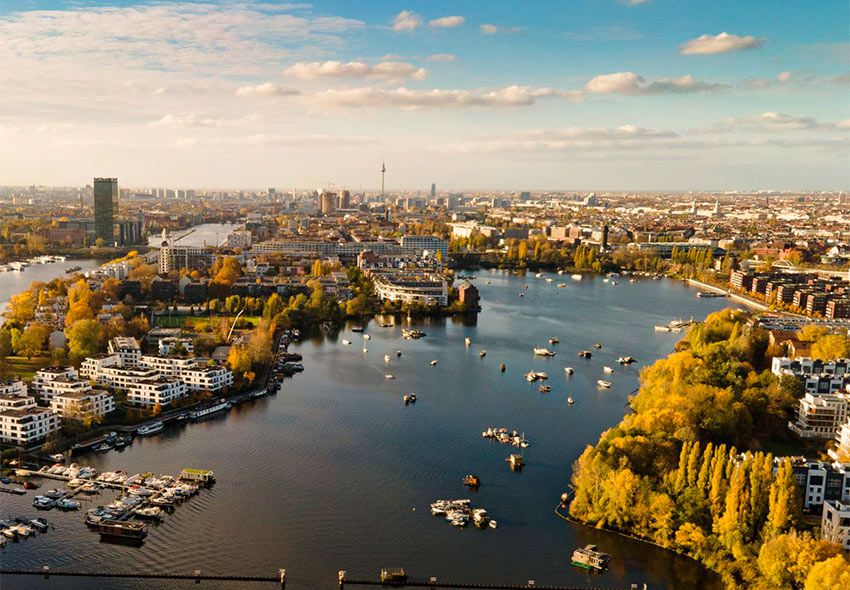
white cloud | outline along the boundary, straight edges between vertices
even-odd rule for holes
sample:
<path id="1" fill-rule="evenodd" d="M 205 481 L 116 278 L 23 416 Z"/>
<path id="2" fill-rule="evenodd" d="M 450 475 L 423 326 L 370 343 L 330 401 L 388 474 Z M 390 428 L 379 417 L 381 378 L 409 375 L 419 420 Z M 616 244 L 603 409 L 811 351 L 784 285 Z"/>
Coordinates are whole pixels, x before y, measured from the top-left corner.
<path id="1" fill-rule="evenodd" d="M 758 48 L 766 42 L 767 38 L 758 38 L 751 36 L 741 36 L 724 32 L 714 36 L 705 34 L 684 44 L 679 54 L 688 55 L 704 55 L 724 53 Z"/>
<path id="2" fill-rule="evenodd" d="M 168 113 L 158 120 L 149 123 L 149 126 L 155 128 L 174 128 L 187 127 L 214 128 L 235 126 L 256 121 L 257 115 L 247 115 L 243 117 L 230 119 L 221 117 L 204 116 L 195 114 L 185 114 L 181 115 Z"/>
<path id="3" fill-rule="evenodd" d="M 251 85 L 239 87 L 235 93 L 238 96 L 295 96 L 302 93 L 295 89 L 283 87 L 282 87 L 269 82 L 257 85 Z"/>
<path id="4" fill-rule="evenodd" d="M 791 79 L 792 75 L 790 71 L 783 71 L 777 76 L 777 80 L 782 83 L 786 82 Z"/>
<path id="5" fill-rule="evenodd" d="M 844 129 L 846 121 L 840 121 L 835 123 L 821 122 L 812 117 L 802 117 L 774 112 L 765 112 L 760 115 L 751 117 L 729 117 L 711 127 L 696 130 L 703 133 L 721 133 L 739 131 L 781 132 L 800 131 L 818 131 L 822 132 L 839 131 Z"/>
<path id="6" fill-rule="evenodd" d="M 398 31 L 411 31 L 416 29 L 422 22 L 421 17 L 409 10 L 402 10 L 395 18 L 393 22 L 393 30 Z"/>
<path id="7" fill-rule="evenodd" d="M 343 89 L 333 89 L 313 94 L 310 99 L 334 106 L 353 107 L 392 107 L 410 110 L 442 108 L 479 107 L 511 107 L 533 105 L 538 99 L 554 95 L 553 91 L 544 88 L 534 89 L 524 86 L 514 85 L 490 91 L 451 90 L 447 89 L 413 90 L 405 88 L 391 89 L 369 88 Z"/>
<path id="8" fill-rule="evenodd" d="M 491 24 L 483 24 L 479 26 L 481 33 L 491 35 L 501 33 L 510 34 L 517 33 L 522 30 L 522 27 L 502 27 Z"/>
<path id="9" fill-rule="evenodd" d="M 282 74 L 308 80 L 327 77 L 376 78 L 390 80 L 412 79 L 419 80 L 424 79 L 428 74 L 427 70 L 403 62 L 385 61 L 372 66 L 360 61 L 343 63 L 339 61 L 326 61 L 324 62 L 300 62 L 285 69 Z"/>
<path id="10" fill-rule="evenodd" d="M 175 143 L 176 148 L 231 147 L 261 147 L 282 146 L 304 148 L 313 148 L 332 147 L 336 150 L 341 150 L 345 148 L 377 143 L 377 139 L 360 136 L 333 136 L 317 134 L 310 135 L 253 134 L 255 135 L 226 138 L 200 138 L 190 137 L 178 139 Z"/>
<path id="11" fill-rule="evenodd" d="M 457 59 L 455 55 L 447 53 L 438 53 L 426 57 L 426 61 L 433 62 L 451 62 Z"/>
<path id="12" fill-rule="evenodd" d="M 662 78 L 654 81 L 648 82 L 641 76 L 632 72 L 619 72 L 619 73 L 599 75 L 590 80 L 583 89 L 588 93 L 599 94 L 639 95 L 664 94 L 676 94 L 717 91 L 723 89 L 724 85 L 711 83 L 696 79 L 692 75 L 687 75 L 676 78 Z"/>
<path id="13" fill-rule="evenodd" d="M 459 26 L 465 23 L 465 17 L 461 16 L 454 15 L 439 18 L 429 21 L 429 26 L 437 28 L 450 28 Z"/>

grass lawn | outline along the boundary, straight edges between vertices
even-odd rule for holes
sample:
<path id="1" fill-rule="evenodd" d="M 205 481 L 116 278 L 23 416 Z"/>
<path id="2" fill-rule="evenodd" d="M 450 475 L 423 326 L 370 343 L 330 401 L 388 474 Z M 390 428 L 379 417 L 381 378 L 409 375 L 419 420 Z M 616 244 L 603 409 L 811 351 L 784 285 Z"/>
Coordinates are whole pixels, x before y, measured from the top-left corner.
<path id="1" fill-rule="evenodd" d="M 157 327 L 187 327 L 191 329 L 198 324 L 205 324 L 211 319 L 209 316 L 190 316 L 177 315 L 173 316 L 162 316 L 157 318 Z M 247 316 L 243 315 L 239 317 L 240 325 L 243 321 L 248 323 L 252 326 L 258 326 L 261 316 Z M 216 315 L 211 318 L 215 319 L 226 317 L 231 323 L 235 316 L 220 316 Z"/>
<path id="2" fill-rule="evenodd" d="M 52 361 L 51 357 L 35 357 L 31 359 L 24 357 L 19 357 L 9 356 L 6 360 L 9 364 L 12 371 L 22 379 L 27 380 L 31 380 L 35 372 L 47 366 L 51 365 Z"/>

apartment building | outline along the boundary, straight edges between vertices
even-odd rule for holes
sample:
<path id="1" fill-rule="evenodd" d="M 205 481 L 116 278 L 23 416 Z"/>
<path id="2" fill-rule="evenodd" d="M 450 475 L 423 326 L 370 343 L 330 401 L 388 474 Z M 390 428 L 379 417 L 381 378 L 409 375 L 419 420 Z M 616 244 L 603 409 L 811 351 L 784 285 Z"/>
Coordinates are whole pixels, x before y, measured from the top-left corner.
<path id="1" fill-rule="evenodd" d="M 154 378 L 141 379 L 134 382 L 127 390 L 127 401 L 135 405 L 150 407 L 158 404 L 162 407 L 167 407 L 175 400 L 185 396 L 188 390 L 186 384 L 182 381 L 173 377 L 158 377 Z"/>
<path id="2" fill-rule="evenodd" d="M 121 355 L 117 354 L 102 354 L 86 358 L 82 363 L 80 369 L 80 376 L 92 380 L 101 380 L 100 376 L 106 368 L 114 368 L 121 367 Z"/>
<path id="3" fill-rule="evenodd" d="M 190 391 L 205 391 L 216 392 L 224 388 L 232 385 L 234 381 L 233 373 L 228 368 L 221 366 L 207 366 L 205 367 L 199 367 L 183 371 L 181 378 Z"/>
<path id="4" fill-rule="evenodd" d="M 175 347 L 179 344 L 184 348 L 187 354 L 193 354 L 194 350 L 194 342 L 192 338 L 188 337 L 167 337 L 159 340 L 158 345 L 158 351 L 160 355 L 167 355 L 171 354 Z"/>
<path id="5" fill-rule="evenodd" d="M 799 403 L 797 420 L 789 423 L 789 427 L 794 433 L 803 438 L 834 438 L 847 417 L 848 413 L 848 400 L 850 393 L 818 394 L 806 393 Z"/>
<path id="6" fill-rule="evenodd" d="M 427 304 L 447 305 L 448 296 L 447 283 L 443 277 L 434 273 L 411 274 L 401 273 L 374 273 L 376 294 L 383 300 L 410 302 L 418 301 Z"/>
<path id="7" fill-rule="evenodd" d="M 27 396 L 27 390 L 25 384 L 19 379 L 10 379 L 6 380 L 0 380 L 0 395 Z"/>
<path id="8" fill-rule="evenodd" d="M 98 374 L 97 381 L 102 385 L 117 389 L 129 390 L 138 380 L 155 379 L 161 376 L 157 370 L 144 367 L 134 368 L 106 367 Z"/>
<path id="9" fill-rule="evenodd" d="M 850 461 L 850 416 L 848 416 L 838 429 L 836 436 L 837 446 L 828 450 L 829 456 L 836 460 Z"/>
<path id="10" fill-rule="evenodd" d="M 111 339 L 108 344 L 108 354 L 113 355 L 118 354 L 120 361 L 120 366 L 125 367 L 134 367 L 139 364 L 141 357 L 141 351 L 139 343 L 135 338 L 123 336 L 119 336 Z"/>
<path id="11" fill-rule="evenodd" d="M 55 367 L 46 367 L 37 371 L 34 375 L 31 385 L 31 389 L 33 394 L 38 396 L 45 383 L 58 378 L 65 378 L 76 379 L 80 376 L 76 369 L 72 366 L 57 366 Z"/>
<path id="12" fill-rule="evenodd" d="M 0 441 L 24 447 L 29 447 L 43 440 L 53 432 L 59 429 L 59 417 L 49 409 L 31 406 L 24 408 L 7 409 L 0 412 Z"/>
<path id="13" fill-rule="evenodd" d="M 39 398 L 43 402 L 51 403 L 56 396 L 80 394 L 88 393 L 92 388 L 89 379 L 77 379 L 65 377 L 60 377 L 44 384 L 39 394 Z"/>
<path id="14" fill-rule="evenodd" d="M 184 371 L 195 368 L 198 362 L 196 358 L 191 358 L 175 356 L 155 355 L 143 355 L 140 360 L 141 366 L 157 370 L 161 375 L 180 378 Z"/>
<path id="15" fill-rule="evenodd" d="M 11 409 L 23 409 L 36 406 L 36 401 L 34 397 L 26 396 L 21 396 L 13 394 L 0 394 L 0 411 Z"/>
<path id="16" fill-rule="evenodd" d="M 840 545 L 846 551 L 850 551 L 850 502 L 844 502 L 836 500 L 832 500 L 824 502 L 821 525 L 821 537 L 826 541 Z"/>
<path id="17" fill-rule="evenodd" d="M 88 416 L 102 417 L 111 412 L 115 409 L 115 403 L 112 395 L 102 390 L 91 390 L 83 392 L 71 392 L 54 396 L 51 402 L 51 409 L 63 419 L 82 419 Z"/>

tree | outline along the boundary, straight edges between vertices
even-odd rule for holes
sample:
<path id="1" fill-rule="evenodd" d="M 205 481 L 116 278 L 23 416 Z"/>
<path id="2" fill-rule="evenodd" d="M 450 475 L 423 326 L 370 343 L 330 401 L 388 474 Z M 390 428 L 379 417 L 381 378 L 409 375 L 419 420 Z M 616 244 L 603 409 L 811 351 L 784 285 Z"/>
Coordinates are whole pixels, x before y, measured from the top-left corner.
<path id="1" fill-rule="evenodd" d="M 91 319 L 77 321 L 67 332 L 70 356 L 79 359 L 96 354 L 98 352 L 100 344 L 101 330 L 99 322 Z"/>
<path id="2" fill-rule="evenodd" d="M 221 283 L 231 286 L 242 274 L 241 265 L 237 259 L 233 257 L 226 257 L 221 261 L 221 265 L 214 277 L 214 282 Z"/>
<path id="3" fill-rule="evenodd" d="M 518 248 L 518 258 L 522 263 L 527 257 L 527 252 L 528 246 L 526 241 L 520 241 Z"/>
<path id="4" fill-rule="evenodd" d="M 804 590 L 845 590 L 850 587 L 850 563 L 842 556 L 836 556 L 829 559 L 816 563 L 811 569 L 806 579 L 805 583 Z"/>
<path id="5" fill-rule="evenodd" d="M 273 293 L 265 303 L 263 311 L 263 317 L 270 320 L 279 314 L 284 308 L 283 301 L 277 293 Z"/>
<path id="6" fill-rule="evenodd" d="M 11 335 L 10 331 L 6 330 L 0 330 L 0 359 L 4 359 L 13 352 L 12 342 Z"/>
<path id="7" fill-rule="evenodd" d="M 323 270 L 321 262 L 318 258 L 312 265 L 312 275 L 315 277 L 321 277 L 323 274 Z"/>
<path id="8" fill-rule="evenodd" d="M 35 313 L 37 301 L 35 294 L 30 291 L 25 291 L 11 297 L 8 306 L 7 314 L 22 325 L 25 325 L 35 317 Z"/>
<path id="9" fill-rule="evenodd" d="M 847 358 L 850 354 L 850 343 L 845 336 L 838 334 L 828 334 L 821 337 L 811 345 L 811 354 L 812 358 L 826 361 L 839 358 Z"/>
<path id="10" fill-rule="evenodd" d="M 33 323 L 24 330 L 18 342 L 18 346 L 16 353 L 29 359 L 40 354 L 46 346 L 46 342 L 51 330 L 44 324 Z"/>

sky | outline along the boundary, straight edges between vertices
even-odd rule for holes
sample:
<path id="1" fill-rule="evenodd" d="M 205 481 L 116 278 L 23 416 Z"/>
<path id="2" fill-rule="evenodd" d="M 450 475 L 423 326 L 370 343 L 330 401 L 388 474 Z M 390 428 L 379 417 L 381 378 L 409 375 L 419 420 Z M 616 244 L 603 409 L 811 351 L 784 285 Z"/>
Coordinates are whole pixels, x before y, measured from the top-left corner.
<path id="1" fill-rule="evenodd" d="M 380 186 L 380 161 L 386 159 L 388 190 L 428 190 L 433 181 L 440 190 L 847 190 L 850 186 L 850 13 L 846 0 L 791 1 L 575 0 L 498 1 L 331 0 L 305 4 L 263 0 L 143 1 L 121 0 L 0 0 L 0 185 L 84 185 L 95 176 L 118 176 L 121 186 L 182 188 L 341 187 L 369 190 Z"/>

